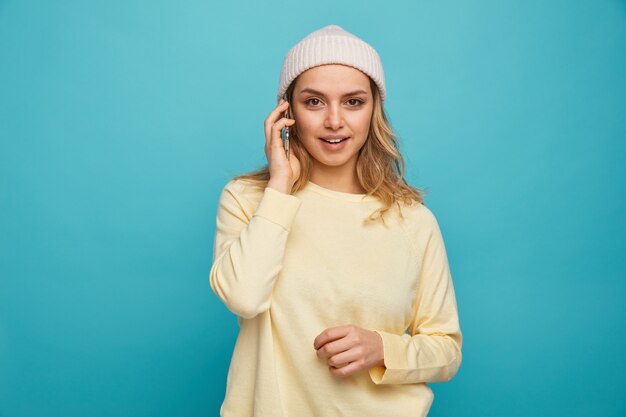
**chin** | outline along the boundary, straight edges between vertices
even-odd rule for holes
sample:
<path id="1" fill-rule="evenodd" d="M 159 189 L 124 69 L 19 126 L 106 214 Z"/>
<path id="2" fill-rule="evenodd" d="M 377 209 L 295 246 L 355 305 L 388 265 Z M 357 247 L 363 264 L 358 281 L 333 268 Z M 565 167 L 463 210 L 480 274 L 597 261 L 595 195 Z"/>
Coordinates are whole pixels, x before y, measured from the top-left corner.
<path id="1" fill-rule="evenodd" d="M 352 155 L 348 156 L 342 155 L 341 157 L 329 158 L 324 155 L 320 155 L 310 154 L 315 161 L 315 162 L 321 165 L 332 167 L 338 167 L 346 164 L 351 161 L 354 156 Z"/>

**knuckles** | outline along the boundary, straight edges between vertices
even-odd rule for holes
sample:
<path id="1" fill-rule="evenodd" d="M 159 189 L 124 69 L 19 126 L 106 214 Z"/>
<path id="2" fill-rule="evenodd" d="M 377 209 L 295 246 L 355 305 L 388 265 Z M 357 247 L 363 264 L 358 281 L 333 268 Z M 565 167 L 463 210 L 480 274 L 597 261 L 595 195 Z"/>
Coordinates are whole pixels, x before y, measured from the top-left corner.
<path id="1" fill-rule="evenodd" d="M 338 376 L 343 377 L 349 376 L 350 374 L 349 372 L 345 370 L 345 367 L 341 367 L 343 368 L 330 368 L 333 373 Z"/>
<path id="2" fill-rule="evenodd" d="M 318 350 L 317 352 L 319 357 L 322 358 L 329 357 L 331 353 L 329 348 L 328 345 L 325 345 L 325 346 Z"/>

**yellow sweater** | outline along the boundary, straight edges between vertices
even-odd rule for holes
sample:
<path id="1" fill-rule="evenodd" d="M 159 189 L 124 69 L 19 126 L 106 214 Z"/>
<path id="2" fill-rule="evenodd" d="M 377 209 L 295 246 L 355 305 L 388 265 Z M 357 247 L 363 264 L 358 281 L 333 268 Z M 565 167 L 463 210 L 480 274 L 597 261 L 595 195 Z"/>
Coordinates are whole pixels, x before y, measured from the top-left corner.
<path id="1" fill-rule="evenodd" d="M 231 180 L 223 189 L 218 204 L 213 259 L 209 280 L 212 289 L 230 311 L 238 316 L 239 331 L 226 382 L 226 395 L 219 414 L 223 417 L 415 417 L 426 416 L 434 398 L 428 382 L 449 381 L 460 367 L 462 339 L 455 295 L 444 243 L 437 221 L 432 212 L 422 204 L 402 205 L 403 222 L 396 209 L 385 215 L 386 227 L 380 220 L 367 224 L 362 221 L 382 204 L 375 197 L 334 191 L 309 182 L 305 188 L 291 195 L 269 188 L 258 188 L 243 180 Z M 317 357 L 313 344 L 314 338 L 326 328 L 351 324 L 380 333 L 383 341 L 385 364 L 344 377 L 331 374 L 326 361 Z"/>

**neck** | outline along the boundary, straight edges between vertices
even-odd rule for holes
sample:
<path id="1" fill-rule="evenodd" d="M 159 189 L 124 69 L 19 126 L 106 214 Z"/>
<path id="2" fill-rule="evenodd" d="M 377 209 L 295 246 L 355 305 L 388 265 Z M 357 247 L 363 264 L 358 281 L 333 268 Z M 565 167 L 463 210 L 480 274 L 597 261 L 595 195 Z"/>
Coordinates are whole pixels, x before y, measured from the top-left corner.
<path id="1" fill-rule="evenodd" d="M 356 175 L 356 168 L 354 163 L 346 166 L 341 166 L 337 167 L 318 164 L 313 165 L 311 171 L 310 180 L 314 183 L 323 187 L 331 190 L 354 194 L 365 194 L 365 190 L 361 186 Z"/>

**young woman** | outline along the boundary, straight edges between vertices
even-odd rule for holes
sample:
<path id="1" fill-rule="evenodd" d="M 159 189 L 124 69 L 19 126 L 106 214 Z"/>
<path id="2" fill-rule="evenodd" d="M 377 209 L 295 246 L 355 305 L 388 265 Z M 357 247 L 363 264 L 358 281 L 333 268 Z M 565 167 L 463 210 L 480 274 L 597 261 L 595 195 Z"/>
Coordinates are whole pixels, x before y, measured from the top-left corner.
<path id="1" fill-rule="evenodd" d="M 240 328 L 228 374 L 226 394 L 220 413 L 222 417 L 426 416 L 434 397 L 427 383 L 450 380 L 460 367 L 462 339 L 455 295 L 444 243 L 435 215 L 424 205 L 421 191 L 408 185 L 403 177 L 404 162 L 383 108 L 386 90 L 382 66 L 378 54 L 368 43 L 332 24 L 309 34 L 290 50 L 284 60 L 277 97 L 281 99 L 265 121 L 265 153 L 269 164 L 259 171 L 231 179 L 222 190 L 218 206 L 212 268 L 209 279 L 212 290 L 237 317 Z M 281 138 L 281 128 L 290 128 L 290 148 L 287 154 Z M 282 117 L 289 108 L 290 117 Z"/>

